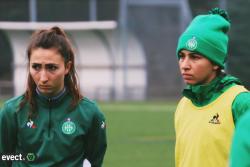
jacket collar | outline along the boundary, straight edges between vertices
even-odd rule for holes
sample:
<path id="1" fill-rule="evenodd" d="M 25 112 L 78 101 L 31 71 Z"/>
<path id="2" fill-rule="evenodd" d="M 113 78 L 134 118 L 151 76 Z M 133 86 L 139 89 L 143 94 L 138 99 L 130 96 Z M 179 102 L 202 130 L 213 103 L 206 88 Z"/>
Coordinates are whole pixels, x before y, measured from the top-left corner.
<path id="1" fill-rule="evenodd" d="M 38 89 L 37 87 L 36 89 L 36 93 L 39 101 L 40 101 L 45 104 L 50 105 L 54 105 L 59 103 L 65 96 L 68 92 L 66 88 L 64 86 L 64 89 L 57 94 L 58 95 L 48 97 L 48 96 L 43 95 Z"/>
<path id="2" fill-rule="evenodd" d="M 229 75 L 223 74 L 222 74 L 218 76 L 213 80 L 209 83 L 205 85 L 188 85 L 183 91 L 183 95 L 191 100 L 195 105 L 199 106 L 203 106 L 210 103 L 210 102 L 214 100 L 227 89 L 233 85 L 237 84 L 241 85 L 241 83 L 239 79 Z"/>

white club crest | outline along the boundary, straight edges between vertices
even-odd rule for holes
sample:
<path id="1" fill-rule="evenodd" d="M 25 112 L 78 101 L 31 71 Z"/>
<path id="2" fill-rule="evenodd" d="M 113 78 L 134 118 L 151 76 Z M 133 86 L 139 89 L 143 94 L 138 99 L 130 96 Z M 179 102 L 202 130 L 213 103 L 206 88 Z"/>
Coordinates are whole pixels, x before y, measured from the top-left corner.
<path id="1" fill-rule="evenodd" d="M 198 44 L 196 38 L 194 37 L 190 39 L 186 42 L 186 47 L 190 50 L 195 50 L 196 49 Z"/>
<path id="2" fill-rule="evenodd" d="M 73 134 L 76 130 L 76 126 L 74 122 L 73 123 L 69 117 L 63 124 L 62 127 L 62 132 L 67 135 L 69 135 Z"/>

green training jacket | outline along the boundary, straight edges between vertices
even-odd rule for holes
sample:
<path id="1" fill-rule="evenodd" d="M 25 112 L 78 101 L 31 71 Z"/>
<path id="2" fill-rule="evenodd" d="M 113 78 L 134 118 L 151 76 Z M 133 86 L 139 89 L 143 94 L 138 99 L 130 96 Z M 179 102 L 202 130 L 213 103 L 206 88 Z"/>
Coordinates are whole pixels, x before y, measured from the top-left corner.
<path id="1" fill-rule="evenodd" d="M 68 110 L 71 103 L 72 99 L 67 91 L 58 97 L 49 99 L 37 94 L 36 99 L 38 106 L 38 114 L 36 118 L 28 120 L 28 115 L 29 105 L 27 104 L 19 111 L 17 112 L 20 102 L 25 96 L 20 96 L 9 100 L 5 103 L 0 113 L 0 153 L 5 160 L 7 156 L 14 155 L 19 160 L 9 161 L 0 161 L 0 166 L 3 167 L 7 166 L 20 167 L 82 167 L 84 158 L 88 159 L 93 167 L 101 167 L 106 149 L 107 145 L 106 136 L 106 128 L 104 115 L 100 111 L 95 103 L 85 98 L 82 99 L 75 109 L 70 111 Z M 20 161 L 20 156 L 21 154 L 22 161 Z"/>
<path id="2" fill-rule="evenodd" d="M 233 139 L 231 150 L 230 161 L 230 167 L 249 167 L 250 165 L 250 161 L 249 156 L 250 158 L 250 139 L 249 141 L 250 135 L 250 112 L 248 112 L 240 119 L 236 127 L 235 132 Z"/>

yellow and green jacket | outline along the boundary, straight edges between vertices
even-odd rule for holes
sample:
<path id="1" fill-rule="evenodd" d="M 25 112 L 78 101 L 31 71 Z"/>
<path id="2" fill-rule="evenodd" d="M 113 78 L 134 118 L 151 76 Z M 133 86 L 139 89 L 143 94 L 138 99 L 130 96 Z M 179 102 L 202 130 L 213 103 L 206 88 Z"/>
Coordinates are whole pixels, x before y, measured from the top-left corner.
<path id="1" fill-rule="evenodd" d="M 85 98 L 81 99 L 78 105 L 71 111 L 68 110 L 72 100 L 72 96 L 66 91 L 59 96 L 52 98 L 47 98 L 38 93 L 35 98 L 38 107 L 37 110 L 38 116 L 32 119 L 28 119 L 28 112 L 30 108 L 27 103 L 19 112 L 18 110 L 20 102 L 25 96 L 21 96 L 8 100 L 4 105 L 0 112 L 0 154 L 3 155 L 22 155 L 24 161 L 0 161 L 0 166 L 3 167 L 7 166 L 20 167 L 46 167 L 50 166 L 71 167 L 82 167 L 83 161 L 84 159 L 88 159 L 92 165 L 92 167 L 101 167 L 106 149 L 107 145 L 105 120 L 104 116 L 95 103 Z"/>
<path id="2" fill-rule="evenodd" d="M 175 145 L 175 159 L 176 167 L 223 167 L 228 165 L 228 160 L 230 149 L 232 136 L 234 131 L 234 125 L 242 114 L 250 110 L 250 106 L 249 102 L 250 98 L 250 93 L 241 85 L 239 80 L 231 76 L 225 76 L 221 75 L 216 78 L 210 83 L 206 85 L 202 85 L 188 86 L 183 92 L 184 96 L 178 105 L 175 115 L 176 147 Z"/>

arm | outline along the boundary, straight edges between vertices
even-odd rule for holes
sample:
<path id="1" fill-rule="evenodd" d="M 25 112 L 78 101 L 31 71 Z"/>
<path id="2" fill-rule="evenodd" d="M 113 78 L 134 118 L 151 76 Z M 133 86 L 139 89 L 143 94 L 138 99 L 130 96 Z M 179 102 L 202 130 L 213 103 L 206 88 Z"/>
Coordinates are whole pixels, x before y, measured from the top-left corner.
<path id="1" fill-rule="evenodd" d="M 95 113 L 90 131 L 89 132 L 87 142 L 86 156 L 89 161 L 90 161 L 91 165 L 91 167 L 101 167 L 106 150 L 107 145 L 106 132 L 106 125 L 104 115 L 96 108 L 99 111 Z"/>
<path id="2" fill-rule="evenodd" d="M 250 154 L 249 149 L 250 151 L 250 139 L 249 141 L 250 133 L 250 123 L 249 125 L 250 119 L 250 111 L 239 120 L 236 126 L 236 128 L 233 140 L 231 149 L 230 162 L 230 167 L 246 167 L 250 166 L 250 159 L 249 161 Z"/>
<path id="3" fill-rule="evenodd" d="M 7 105 L 5 105 L 0 112 L 0 154 L 11 154 L 15 153 L 16 141 L 16 137 L 17 131 L 15 127 L 16 119 L 16 114 L 9 111 L 7 110 L 9 110 Z M 0 166 L 3 167 L 7 167 L 12 165 L 11 161 L 0 161 Z"/>
<path id="4" fill-rule="evenodd" d="M 249 111 L 250 111 L 250 92 L 243 92 L 236 96 L 236 97 L 232 105 L 232 109 L 234 122 L 236 125 L 238 121 L 241 116 L 245 113 Z"/>

